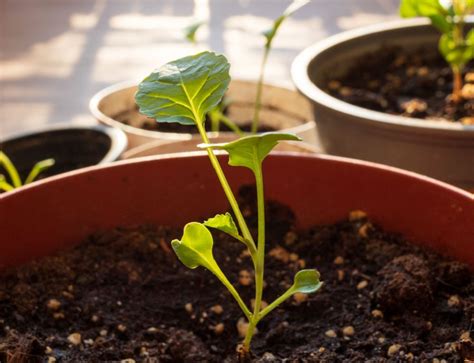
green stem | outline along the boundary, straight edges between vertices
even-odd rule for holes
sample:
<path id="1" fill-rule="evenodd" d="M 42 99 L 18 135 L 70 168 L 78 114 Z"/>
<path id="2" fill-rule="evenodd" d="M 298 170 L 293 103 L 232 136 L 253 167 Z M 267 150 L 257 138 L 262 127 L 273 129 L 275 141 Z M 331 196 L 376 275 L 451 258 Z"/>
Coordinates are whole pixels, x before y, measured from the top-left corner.
<path id="1" fill-rule="evenodd" d="M 218 160 L 213 151 L 212 148 L 207 148 L 207 152 L 212 165 L 220 182 L 226 196 L 229 202 L 234 213 L 241 231 L 244 238 L 247 243 L 247 247 L 248 247 L 253 260 L 255 261 L 256 248 L 255 243 L 246 223 L 244 218 L 241 212 L 238 204 Z M 209 143 L 209 139 L 201 122 L 197 122 L 198 130 L 201 136 L 204 143 Z M 199 119 L 196 120 L 200 121 Z"/>
<path id="2" fill-rule="evenodd" d="M 259 313 L 255 318 L 256 318 L 257 322 L 264 318 L 265 316 L 290 297 L 294 292 L 294 288 L 290 287 L 285 293 L 272 302 L 272 303 L 262 310 Z"/>
<path id="3" fill-rule="evenodd" d="M 232 295 L 247 318 L 247 319 L 251 320 L 253 318 L 252 314 L 246 305 L 241 298 L 239 294 L 234 287 L 228 280 L 225 275 L 216 263 L 211 270 L 214 274 L 229 291 Z"/>
<path id="4" fill-rule="evenodd" d="M 0 190 L 2 190 L 6 192 L 9 191 L 13 190 L 15 188 L 12 185 L 7 182 L 6 181 L 3 175 L 0 175 Z"/>
<path id="5" fill-rule="evenodd" d="M 260 162 L 257 158 L 258 152 L 254 149 L 254 171 L 256 183 L 258 219 L 258 232 L 257 255 L 257 259 L 255 269 L 255 304 L 254 308 L 253 319 L 249 321 L 249 326 L 243 344 L 244 351 L 249 351 L 250 347 L 250 343 L 254 333 L 255 328 L 259 320 L 258 315 L 260 312 L 263 292 L 264 270 L 265 246 L 265 209 L 263 176 Z"/>
<path id="6" fill-rule="evenodd" d="M 22 183 L 20 177 L 16 168 L 6 154 L 0 151 L 0 165 L 3 165 L 8 174 L 10 178 L 14 188 L 22 187 Z"/>
<path id="7" fill-rule="evenodd" d="M 52 166 L 54 165 L 55 161 L 54 159 L 46 159 L 44 160 L 39 162 L 34 165 L 34 166 L 27 177 L 24 183 L 25 185 L 30 183 L 34 181 L 39 174 L 48 169 Z"/>
<path id="8" fill-rule="evenodd" d="M 221 112 L 219 110 L 220 114 L 220 121 L 223 123 L 239 136 L 243 136 L 244 134 L 237 124 L 236 124 Z"/>
<path id="9" fill-rule="evenodd" d="M 254 112 L 251 130 L 253 134 L 257 133 L 259 124 L 259 116 L 261 108 L 261 102 L 263 87 L 265 69 L 269 54 L 270 50 L 270 44 L 267 44 L 265 47 L 262 61 L 260 69 L 259 79 L 257 84 L 257 88 L 255 104 Z"/>

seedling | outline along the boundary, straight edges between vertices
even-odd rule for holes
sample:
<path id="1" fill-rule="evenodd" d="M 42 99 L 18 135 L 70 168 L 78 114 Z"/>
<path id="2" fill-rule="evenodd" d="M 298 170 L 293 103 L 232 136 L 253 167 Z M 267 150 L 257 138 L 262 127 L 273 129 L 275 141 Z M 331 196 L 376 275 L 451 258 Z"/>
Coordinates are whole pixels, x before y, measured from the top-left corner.
<path id="1" fill-rule="evenodd" d="M 402 17 L 415 17 L 420 16 L 429 18 L 433 26 L 437 28 L 442 34 L 439 41 L 439 50 L 447 62 L 449 63 L 453 73 L 453 85 L 452 98 L 455 103 L 460 102 L 462 98 L 462 85 L 463 87 L 462 73 L 465 66 L 470 60 L 474 59 L 474 28 L 465 34 L 464 30 L 465 24 L 465 17 L 474 11 L 474 0 L 453 0 L 449 2 L 438 0 L 401 0 L 400 13 Z"/>
<path id="2" fill-rule="evenodd" d="M 262 33 L 266 40 L 264 47 L 262 62 L 260 67 L 259 76 L 257 84 L 256 96 L 253 116 L 251 128 L 251 133 L 257 133 L 259 125 L 264 79 L 264 75 L 268 59 L 273 41 L 280 27 L 285 20 L 298 10 L 311 1 L 312 0 L 294 0 L 285 10 L 282 15 L 275 20 L 270 28 Z M 243 136 L 243 133 L 236 123 L 227 117 L 224 113 L 225 106 L 227 106 L 229 102 L 224 99 L 225 105 L 221 104 L 209 111 L 208 116 L 211 121 L 211 131 L 219 131 L 220 121 L 239 136 Z M 196 33 L 205 22 L 201 21 L 197 21 L 185 28 L 185 38 L 196 46 Z"/>
<path id="3" fill-rule="evenodd" d="M 300 140 L 295 135 L 282 133 L 266 133 L 243 137 L 230 143 L 210 144 L 206 132 L 205 115 L 220 103 L 230 81 L 229 71 L 230 65 L 224 56 L 208 52 L 204 52 L 196 55 L 182 58 L 164 65 L 141 82 L 136 97 L 136 101 L 140 108 L 140 112 L 161 122 L 175 122 L 188 125 L 195 124 L 204 143 L 199 146 L 205 149 L 231 207 L 237 223 L 230 213 L 219 214 L 203 222 L 191 222 L 185 226 L 182 238 L 173 240 L 171 244 L 177 256 L 184 265 L 192 269 L 202 266 L 214 274 L 229 291 L 238 304 L 249 323 L 245 338 L 240 348 L 241 354 L 245 355 L 249 353 L 251 341 L 259 321 L 284 301 L 297 292 L 306 293 L 316 292 L 322 285 L 318 271 L 314 269 L 301 270 L 295 275 L 293 285 L 278 298 L 266 307 L 262 308 L 265 247 L 265 213 L 262 162 L 280 140 Z M 245 245 L 248 250 L 255 269 L 255 302 L 253 312 L 245 303 L 238 292 L 222 271 L 213 256 L 213 240 L 209 228 L 217 229 L 231 236 Z M 215 154 L 214 149 L 225 150 L 229 155 L 229 165 L 248 168 L 253 172 L 256 181 L 258 226 L 257 244 L 252 236 L 231 188 Z"/>
<path id="4" fill-rule="evenodd" d="M 55 162 L 54 159 L 46 159 L 36 163 L 31 170 L 24 182 L 22 182 L 17 169 L 14 165 L 10 159 L 4 152 L 0 151 L 0 165 L 4 168 L 8 175 L 10 179 L 11 183 L 7 182 L 4 176 L 0 174 L 0 190 L 9 191 L 22 186 L 30 183 L 34 181 L 38 176 L 40 174 L 54 165 Z"/>

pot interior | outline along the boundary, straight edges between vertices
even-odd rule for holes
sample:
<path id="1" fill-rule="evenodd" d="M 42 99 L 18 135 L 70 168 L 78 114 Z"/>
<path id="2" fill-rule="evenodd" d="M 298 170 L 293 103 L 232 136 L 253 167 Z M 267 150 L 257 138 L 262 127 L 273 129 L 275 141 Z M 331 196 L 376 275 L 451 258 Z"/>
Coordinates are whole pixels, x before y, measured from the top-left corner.
<path id="1" fill-rule="evenodd" d="M 17 168 L 22 179 L 25 179 L 36 162 L 46 159 L 51 158 L 55 159 L 55 164 L 38 177 L 42 178 L 100 163 L 106 155 L 110 149 L 112 142 L 108 135 L 97 130 L 91 129 L 76 129 L 72 128 L 35 133 L 5 141 L 0 145 L 0 149 L 5 152 Z"/>

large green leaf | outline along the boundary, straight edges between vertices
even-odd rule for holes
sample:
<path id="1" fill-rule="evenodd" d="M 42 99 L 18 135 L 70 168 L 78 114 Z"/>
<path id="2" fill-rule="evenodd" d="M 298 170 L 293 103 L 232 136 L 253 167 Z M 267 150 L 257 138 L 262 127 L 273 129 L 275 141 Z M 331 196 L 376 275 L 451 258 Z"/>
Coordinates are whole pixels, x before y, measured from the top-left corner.
<path id="1" fill-rule="evenodd" d="M 263 34 L 266 38 L 266 46 L 269 47 L 279 28 L 285 19 L 289 17 L 298 10 L 304 6 L 312 0 L 294 0 L 285 10 L 282 15 L 277 18 L 273 23 L 271 28 L 263 32 Z"/>
<path id="2" fill-rule="evenodd" d="M 198 54 L 179 59 L 166 64 L 143 80 L 139 85 L 135 99 L 142 113 L 155 119 L 159 122 L 176 122 L 182 124 L 204 123 L 205 114 L 219 103 L 228 87 L 230 80 L 229 71 L 230 65 L 225 57 L 211 52 L 203 52 Z"/>
<path id="3" fill-rule="evenodd" d="M 302 141 L 299 137 L 293 134 L 274 132 L 270 132 L 244 137 L 228 143 L 208 144 L 200 144 L 199 147 L 205 148 L 210 147 L 227 151 L 229 154 L 229 165 L 246 167 L 255 172 L 265 158 L 277 144 L 280 141 L 285 140 Z"/>
<path id="4" fill-rule="evenodd" d="M 213 239 L 211 234 L 207 228 L 200 223 L 193 222 L 186 224 L 183 235 L 181 240 L 176 239 L 171 242 L 173 248 L 180 261 L 189 268 L 193 269 L 199 266 L 202 266 L 212 271 L 216 263 L 214 259 L 212 251 L 213 245 Z"/>

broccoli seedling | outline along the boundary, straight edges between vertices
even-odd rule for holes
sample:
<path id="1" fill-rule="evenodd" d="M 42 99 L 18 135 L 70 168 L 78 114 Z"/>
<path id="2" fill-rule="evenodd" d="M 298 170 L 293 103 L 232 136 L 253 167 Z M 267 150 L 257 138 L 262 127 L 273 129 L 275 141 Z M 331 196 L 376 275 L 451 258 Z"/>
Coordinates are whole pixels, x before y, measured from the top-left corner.
<path id="1" fill-rule="evenodd" d="M 474 28 L 465 34 L 464 30 L 465 24 L 465 17 L 474 11 L 474 0 L 453 0 L 449 2 L 438 0 L 402 0 L 400 6 L 400 15 L 403 17 L 426 17 L 430 19 L 433 26 L 437 28 L 442 34 L 440 38 L 438 47 L 440 52 L 444 58 L 449 64 L 453 73 L 453 83 L 452 100 L 457 103 L 461 101 L 462 97 L 462 85 L 463 87 L 462 73 L 465 66 L 470 60 L 474 59 Z"/>
<path id="2" fill-rule="evenodd" d="M 204 267 L 214 274 L 229 291 L 248 320 L 249 326 L 240 350 L 241 354 L 245 355 L 249 353 L 251 341 L 258 322 L 285 300 L 297 292 L 310 293 L 319 289 L 322 285 L 318 271 L 314 269 L 301 270 L 295 275 L 293 285 L 278 298 L 266 307 L 262 308 L 262 303 L 265 250 L 265 212 L 262 162 L 280 140 L 300 140 L 296 135 L 281 133 L 266 133 L 243 137 L 230 143 L 210 144 L 206 132 L 205 115 L 220 103 L 230 81 L 229 71 L 230 65 L 224 56 L 205 51 L 196 55 L 182 58 L 164 65 L 141 82 L 135 97 L 141 113 L 153 118 L 160 122 L 173 122 L 196 126 L 203 141 L 199 146 L 207 151 L 208 156 L 237 221 L 237 224 L 230 213 L 219 214 L 203 222 L 191 222 L 185 225 L 182 239 L 176 239 L 171 242 L 173 249 L 181 262 L 189 268 Z M 255 302 L 253 311 L 250 310 L 238 292 L 220 268 L 213 256 L 213 240 L 209 228 L 217 229 L 231 236 L 245 245 L 249 252 L 255 271 Z M 225 150 L 229 155 L 229 165 L 249 168 L 253 173 L 256 181 L 257 201 L 258 236 L 256 244 L 214 151 L 216 149 Z"/>
<path id="3" fill-rule="evenodd" d="M 7 182 L 4 175 L 0 174 L 0 190 L 9 191 L 22 186 L 30 183 L 34 181 L 38 176 L 41 173 L 53 166 L 55 162 L 54 159 L 47 159 L 37 162 L 33 167 L 24 182 L 22 182 L 17 169 L 8 156 L 4 152 L 0 151 L 0 165 L 4 168 L 8 175 L 10 179 L 11 183 Z"/>
<path id="4" fill-rule="evenodd" d="M 263 57 L 259 72 L 259 77 L 257 83 L 256 96 L 254 105 L 254 109 L 251 127 L 251 133 L 255 134 L 258 130 L 259 124 L 261 105 L 263 91 L 264 75 L 268 59 L 273 41 L 280 27 L 285 20 L 298 10 L 311 1 L 312 0 L 294 0 L 273 23 L 270 29 L 267 30 L 262 33 L 266 40 L 264 47 Z M 211 121 L 211 131 L 219 131 L 221 122 L 238 135 L 243 137 L 243 133 L 236 123 L 227 117 L 223 111 L 227 104 L 220 104 L 209 111 L 208 116 Z M 205 22 L 201 21 L 196 21 L 185 28 L 184 33 L 187 40 L 196 46 L 196 33 Z"/>
<path id="5" fill-rule="evenodd" d="M 282 15 L 277 18 L 273 23 L 271 28 L 263 32 L 266 40 L 260 69 L 256 95 L 254 112 L 251 131 L 255 134 L 258 130 L 263 88 L 264 76 L 266 66 L 274 38 L 283 22 L 298 10 L 311 1 L 312 0 L 294 0 L 285 10 Z"/>

